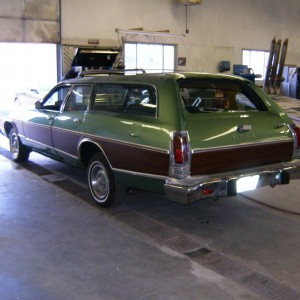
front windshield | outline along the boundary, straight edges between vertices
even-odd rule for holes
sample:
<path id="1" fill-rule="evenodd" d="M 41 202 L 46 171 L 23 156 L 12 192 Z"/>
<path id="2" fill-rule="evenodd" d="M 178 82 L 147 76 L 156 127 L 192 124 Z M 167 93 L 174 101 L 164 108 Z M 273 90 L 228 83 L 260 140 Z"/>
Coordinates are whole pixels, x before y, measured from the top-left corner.
<path id="1" fill-rule="evenodd" d="M 211 79 L 193 78 L 189 78 L 187 79 L 180 79 L 177 81 L 184 106 L 189 113 L 213 112 L 232 111 L 261 111 L 267 109 L 263 102 L 254 90 L 247 83 L 239 81 Z"/>

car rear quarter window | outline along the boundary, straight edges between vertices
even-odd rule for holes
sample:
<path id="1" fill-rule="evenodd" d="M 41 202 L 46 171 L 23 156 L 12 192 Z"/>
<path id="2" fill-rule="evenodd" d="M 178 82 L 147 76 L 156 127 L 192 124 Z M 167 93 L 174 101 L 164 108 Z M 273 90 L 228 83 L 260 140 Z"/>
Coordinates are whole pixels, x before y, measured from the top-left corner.
<path id="1" fill-rule="evenodd" d="M 155 89 L 151 86 L 144 85 L 124 84 L 97 84 L 94 90 L 92 103 L 91 110 L 98 111 L 104 111 L 116 113 L 122 113 L 130 115 L 146 116 L 151 117 L 155 117 L 157 114 L 157 99 Z"/>
<path id="2" fill-rule="evenodd" d="M 178 82 L 182 100 L 187 111 L 191 113 L 211 112 L 242 111 L 262 111 L 267 109 L 263 102 L 253 89 L 246 83 L 237 81 L 227 80 L 186 79 L 180 79 Z"/>

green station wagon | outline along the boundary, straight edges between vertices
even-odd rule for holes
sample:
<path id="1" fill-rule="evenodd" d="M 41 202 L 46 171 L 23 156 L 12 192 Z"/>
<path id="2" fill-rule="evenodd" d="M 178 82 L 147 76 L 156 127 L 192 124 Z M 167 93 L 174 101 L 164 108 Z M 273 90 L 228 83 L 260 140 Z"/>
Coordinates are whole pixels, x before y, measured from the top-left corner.
<path id="1" fill-rule="evenodd" d="M 242 191 L 268 185 L 288 184 L 290 179 L 300 178 L 300 130 L 276 104 L 257 86 L 248 80 L 235 76 L 192 73 L 140 74 L 133 75 L 115 74 L 106 75 L 86 72 L 83 76 L 61 82 L 33 107 L 26 110 L 18 107 L 8 113 L 2 112 L 0 118 L 0 126 L 2 133 L 8 137 L 12 156 L 15 161 L 22 162 L 27 161 L 32 150 L 62 162 L 86 168 L 88 185 L 93 199 L 100 206 L 107 207 L 120 202 L 128 189 L 138 189 L 163 193 L 172 201 L 188 204 L 200 199 L 223 196 L 233 196 Z"/>

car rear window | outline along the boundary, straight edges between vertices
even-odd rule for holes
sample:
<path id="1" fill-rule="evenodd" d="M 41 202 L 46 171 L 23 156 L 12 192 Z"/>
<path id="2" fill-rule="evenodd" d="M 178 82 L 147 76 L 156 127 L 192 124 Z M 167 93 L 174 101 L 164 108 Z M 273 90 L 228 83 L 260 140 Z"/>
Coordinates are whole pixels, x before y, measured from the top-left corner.
<path id="1" fill-rule="evenodd" d="M 94 90 L 91 109 L 94 110 L 130 114 L 134 115 L 155 117 L 157 114 L 157 100 L 156 93 L 155 89 L 151 86 L 142 85 L 120 84 L 96 84 Z"/>
<path id="2" fill-rule="evenodd" d="M 237 111 L 262 111 L 267 109 L 260 97 L 247 83 L 229 80 L 216 80 L 212 79 L 208 80 L 204 79 L 179 79 L 178 84 L 180 91 L 182 100 L 187 111 L 191 113 Z"/>

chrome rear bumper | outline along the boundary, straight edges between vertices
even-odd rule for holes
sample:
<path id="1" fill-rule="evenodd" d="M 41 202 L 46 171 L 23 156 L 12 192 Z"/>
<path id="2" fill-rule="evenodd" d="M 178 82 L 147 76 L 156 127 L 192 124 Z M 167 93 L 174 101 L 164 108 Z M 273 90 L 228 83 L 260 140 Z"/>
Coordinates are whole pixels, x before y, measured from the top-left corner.
<path id="1" fill-rule="evenodd" d="M 259 179 L 256 188 L 269 185 L 269 186 L 273 187 L 277 185 L 288 184 L 291 179 L 300 179 L 300 159 L 296 159 L 287 163 L 280 163 L 248 169 L 224 173 L 199 176 L 187 177 L 183 179 L 168 178 L 165 183 L 164 187 L 167 198 L 172 201 L 184 204 L 189 204 L 201 199 L 216 197 L 233 196 L 237 195 L 236 183 L 239 179 L 256 175 L 258 175 Z"/>

